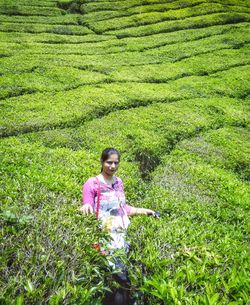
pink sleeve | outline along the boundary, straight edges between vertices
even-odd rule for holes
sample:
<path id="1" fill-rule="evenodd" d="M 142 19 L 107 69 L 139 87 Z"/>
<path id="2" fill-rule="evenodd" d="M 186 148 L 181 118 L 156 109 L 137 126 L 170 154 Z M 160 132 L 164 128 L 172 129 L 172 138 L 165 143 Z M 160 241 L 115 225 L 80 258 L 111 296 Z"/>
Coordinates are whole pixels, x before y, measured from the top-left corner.
<path id="1" fill-rule="evenodd" d="M 125 204 L 125 209 L 128 216 L 130 215 L 132 206 L 131 206 L 127 204 Z"/>
<path id="2" fill-rule="evenodd" d="M 126 204 L 125 205 L 124 207 L 128 216 L 130 215 L 131 209 L 132 207 L 130 205 Z M 119 182 L 122 188 L 124 194 L 124 188 L 122 180 L 119 178 Z"/>
<path id="3" fill-rule="evenodd" d="M 94 207 L 96 192 L 94 186 L 92 177 L 86 181 L 86 182 L 83 186 L 82 193 L 83 197 L 82 199 L 83 205 L 86 204 L 91 204 L 93 208 Z"/>

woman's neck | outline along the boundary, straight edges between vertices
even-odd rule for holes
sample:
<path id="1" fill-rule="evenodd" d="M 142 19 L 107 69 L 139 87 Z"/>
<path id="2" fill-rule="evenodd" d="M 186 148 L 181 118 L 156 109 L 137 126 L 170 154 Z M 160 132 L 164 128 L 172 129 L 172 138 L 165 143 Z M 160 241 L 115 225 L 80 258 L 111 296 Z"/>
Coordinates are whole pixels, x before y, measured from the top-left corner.
<path id="1" fill-rule="evenodd" d="M 109 184 L 113 184 L 114 180 L 114 176 L 113 175 L 109 175 L 104 172 L 100 172 L 102 173 L 100 174 L 105 182 Z"/>

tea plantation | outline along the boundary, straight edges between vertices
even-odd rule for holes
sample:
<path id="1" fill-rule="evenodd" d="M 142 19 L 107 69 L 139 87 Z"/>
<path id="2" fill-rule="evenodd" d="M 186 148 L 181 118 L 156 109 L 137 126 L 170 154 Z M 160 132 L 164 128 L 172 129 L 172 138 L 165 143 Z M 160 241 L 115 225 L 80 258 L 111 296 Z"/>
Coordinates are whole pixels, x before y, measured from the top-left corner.
<path id="1" fill-rule="evenodd" d="M 84 216 L 80 213 L 82 184 L 100 171 L 100 152 L 107 147 L 114 147 L 121 151 L 122 157 L 118 175 L 123 179 L 128 203 L 138 207 L 147 207 L 161 212 L 161 219 L 143 216 L 132 217 L 128 237 L 131 247 L 127 263 L 130 267 L 131 288 L 138 305 L 195 305 L 249 305 L 250 277 L 249 273 L 250 133 L 249 125 L 250 51 L 250 0 L 0 0 L 0 20 L 1 178 L 1 267 L 0 304 L 7 305 L 101 305 L 104 293 L 115 285 L 107 259 L 92 247 L 93 242 L 109 237 L 101 232 L 93 216 Z"/>

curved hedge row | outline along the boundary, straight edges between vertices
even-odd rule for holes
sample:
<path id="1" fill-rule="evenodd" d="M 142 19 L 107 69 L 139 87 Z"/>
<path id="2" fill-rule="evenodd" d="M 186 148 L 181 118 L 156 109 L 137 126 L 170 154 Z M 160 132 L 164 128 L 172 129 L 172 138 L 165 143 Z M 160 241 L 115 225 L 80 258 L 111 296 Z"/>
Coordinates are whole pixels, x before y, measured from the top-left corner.
<path id="1" fill-rule="evenodd" d="M 114 146 L 122 152 L 122 160 L 118 175 L 123 178 L 128 202 L 136 206 L 143 206 L 161 211 L 161 219 L 142 217 L 133 218 L 128 233 L 131 249 L 127 262 L 130 266 L 131 288 L 138 305 L 188 304 L 215 305 L 233 304 L 244 305 L 248 303 L 249 279 L 248 244 L 250 155 L 249 138 L 249 0 L 189 0 L 185 1 L 139 0 L 59 0 L 21 0 L 17 3 L 12 0 L 0 4 L 0 38 L 2 42 L 0 49 L 1 147 L 1 210 L 0 214 L 2 246 L 1 259 L 0 303 L 8 305 L 31 305 L 35 304 L 64 305 L 101 305 L 104 292 L 115 286 L 107 259 L 92 248 L 94 241 L 110 238 L 99 230 L 93 216 L 83 217 L 78 211 L 81 201 L 82 183 L 90 176 L 96 175 L 100 171 L 99 157 L 101 150 L 108 146 Z"/>

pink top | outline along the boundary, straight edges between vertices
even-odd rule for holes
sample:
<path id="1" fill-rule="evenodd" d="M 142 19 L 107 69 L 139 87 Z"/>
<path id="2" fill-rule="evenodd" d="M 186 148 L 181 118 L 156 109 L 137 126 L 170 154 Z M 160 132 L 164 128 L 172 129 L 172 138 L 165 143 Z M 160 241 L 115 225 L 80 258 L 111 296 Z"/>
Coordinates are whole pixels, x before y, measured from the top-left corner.
<path id="1" fill-rule="evenodd" d="M 115 181 L 112 186 L 105 183 L 99 180 L 100 184 L 100 214 L 117 206 L 118 206 L 125 210 L 127 215 L 130 215 L 131 206 L 127 205 L 124 192 L 123 182 L 119 177 L 115 177 Z M 96 177 L 90 177 L 83 186 L 83 204 L 91 204 L 91 205 L 96 213 L 97 196 L 98 188 L 98 182 L 96 181 Z"/>
<path id="2" fill-rule="evenodd" d="M 109 233 L 112 238 L 110 242 L 105 247 L 111 251 L 117 249 L 126 249 L 126 245 L 125 236 L 126 231 L 130 222 L 128 217 L 131 211 L 131 206 L 127 205 L 126 203 L 122 179 L 115 177 L 115 182 L 111 185 L 106 184 L 95 177 L 90 177 L 87 181 L 83 186 L 83 204 L 91 204 L 95 213 L 97 207 L 98 189 L 100 185 L 100 204 L 98 214 L 98 219 L 101 220 L 103 230 Z M 105 249 L 103 244 L 101 247 L 102 251 Z"/>

